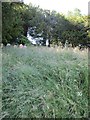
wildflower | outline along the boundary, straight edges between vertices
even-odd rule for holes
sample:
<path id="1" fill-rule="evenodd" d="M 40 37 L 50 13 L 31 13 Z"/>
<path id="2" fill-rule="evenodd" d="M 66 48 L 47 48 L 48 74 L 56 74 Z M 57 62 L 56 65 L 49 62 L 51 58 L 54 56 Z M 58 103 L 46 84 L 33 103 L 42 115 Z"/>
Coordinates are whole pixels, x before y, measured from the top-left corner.
<path id="1" fill-rule="evenodd" d="M 7 46 L 10 46 L 10 43 L 7 43 Z"/>
<path id="2" fill-rule="evenodd" d="M 18 47 L 16 46 L 18 45 L 14 45 L 14 48 Z"/>
<path id="3" fill-rule="evenodd" d="M 23 48 L 23 45 L 21 44 L 20 43 L 19 48 Z"/>
<path id="4" fill-rule="evenodd" d="M 74 53 L 77 53 L 79 51 L 78 47 L 75 47 L 73 50 Z"/>

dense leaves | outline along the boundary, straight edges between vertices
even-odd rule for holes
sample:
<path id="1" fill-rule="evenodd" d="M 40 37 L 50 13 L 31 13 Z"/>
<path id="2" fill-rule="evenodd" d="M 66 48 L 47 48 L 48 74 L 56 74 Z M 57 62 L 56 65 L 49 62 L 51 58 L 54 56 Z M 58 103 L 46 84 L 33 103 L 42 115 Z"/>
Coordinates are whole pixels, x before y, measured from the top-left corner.
<path id="1" fill-rule="evenodd" d="M 90 27 L 89 22 L 90 17 L 88 16 L 82 15 L 79 9 L 75 9 L 73 12 L 69 11 L 67 16 L 66 16 L 55 11 L 44 10 L 36 6 L 31 5 L 33 4 L 26 5 L 23 3 L 17 2 L 19 3 L 4 3 L 6 2 L 2 3 L 2 12 L 3 14 L 2 18 L 3 22 L 3 27 L 2 31 L 3 35 L 3 42 L 4 44 L 9 43 L 13 43 L 17 42 L 16 38 L 20 38 L 22 35 L 27 36 L 27 31 L 30 30 L 29 33 L 33 38 L 43 37 L 43 43 L 44 45 L 47 39 L 49 40 L 49 43 L 53 43 L 53 40 L 55 44 L 59 45 L 60 42 L 64 44 L 65 44 L 65 41 L 68 40 L 68 42 L 74 46 L 76 46 L 80 44 L 82 44 L 86 46 L 90 37 L 90 33 L 89 31 Z"/>
<path id="2" fill-rule="evenodd" d="M 23 22 L 20 15 L 21 4 L 17 3 L 10 3 L 6 2 L 8 3 L 2 3 L 2 36 L 3 42 L 5 45 L 8 41 L 10 43 L 15 42 L 15 39 L 21 34 L 23 34 L 23 26 L 22 28 Z"/>

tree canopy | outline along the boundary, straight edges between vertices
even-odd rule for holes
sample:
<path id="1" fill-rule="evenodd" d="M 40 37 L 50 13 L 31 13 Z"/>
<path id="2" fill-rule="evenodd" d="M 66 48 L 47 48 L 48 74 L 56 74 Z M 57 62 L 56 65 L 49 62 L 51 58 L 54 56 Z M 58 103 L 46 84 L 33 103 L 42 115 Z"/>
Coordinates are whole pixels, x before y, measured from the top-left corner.
<path id="1" fill-rule="evenodd" d="M 90 16 L 82 15 L 79 9 L 75 9 L 73 12 L 69 11 L 67 16 L 66 16 L 55 11 L 45 10 L 42 9 L 37 6 L 33 6 L 32 4 L 26 5 L 24 3 L 20 2 L 3 2 L 2 5 L 2 41 L 4 44 L 11 43 L 18 43 L 17 38 L 20 38 L 23 34 L 23 36 L 27 36 L 27 31 L 30 30 L 29 33 L 33 38 L 42 37 L 43 37 L 43 43 L 44 45 L 47 39 L 48 39 L 50 43 L 59 45 L 59 43 L 65 44 L 65 41 L 68 40 L 68 42 L 74 46 L 76 46 L 80 44 L 87 45 L 88 42 L 90 38 L 90 26 L 89 22 L 90 20 Z"/>

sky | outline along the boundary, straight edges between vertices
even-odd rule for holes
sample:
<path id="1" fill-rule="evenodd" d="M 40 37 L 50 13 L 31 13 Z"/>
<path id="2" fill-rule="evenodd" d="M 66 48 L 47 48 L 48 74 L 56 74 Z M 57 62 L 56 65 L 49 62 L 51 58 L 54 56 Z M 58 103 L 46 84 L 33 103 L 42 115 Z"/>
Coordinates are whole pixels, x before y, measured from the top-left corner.
<path id="1" fill-rule="evenodd" d="M 76 8 L 80 9 L 82 14 L 84 14 L 88 15 L 88 3 L 90 0 L 23 0 L 25 4 L 33 3 L 31 4 L 38 6 L 39 4 L 40 8 L 51 10 L 54 10 L 58 12 L 60 12 L 66 14 L 67 14 L 68 11 L 72 11 Z"/>

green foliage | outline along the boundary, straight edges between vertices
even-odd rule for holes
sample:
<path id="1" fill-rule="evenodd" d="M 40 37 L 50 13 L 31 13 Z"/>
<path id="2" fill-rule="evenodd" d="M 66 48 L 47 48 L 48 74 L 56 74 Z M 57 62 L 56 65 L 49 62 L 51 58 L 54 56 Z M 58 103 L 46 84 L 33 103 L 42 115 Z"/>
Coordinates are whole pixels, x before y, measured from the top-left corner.
<path id="1" fill-rule="evenodd" d="M 90 37 L 88 33 L 88 28 L 90 28 L 89 22 L 88 22 L 90 18 L 88 17 L 90 16 L 81 15 L 81 13 L 79 9 L 76 9 L 72 12 L 69 11 L 68 15 L 66 16 L 56 12 L 57 11 L 44 10 L 31 4 L 30 5 L 26 5 L 23 3 L 17 2 L 19 3 L 11 2 L 13 3 L 7 2 L 3 2 L 2 5 L 2 13 L 3 11 L 2 18 L 2 36 L 3 40 L 2 41 L 4 44 L 16 42 L 16 38 L 21 36 L 22 35 L 27 36 L 27 32 L 30 27 L 31 31 L 30 29 L 30 35 L 35 38 L 39 37 L 43 37 L 43 43 L 44 45 L 47 39 L 48 39 L 51 44 L 55 39 L 54 43 L 58 45 L 59 42 L 61 42 L 64 44 L 67 39 L 73 46 L 77 46 L 80 44 L 82 44 L 87 45 L 87 41 L 88 41 Z"/>
<path id="2" fill-rule="evenodd" d="M 19 37 L 17 42 L 19 43 L 17 44 L 29 45 L 31 45 L 30 41 L 27 39 L 28 38 L 22 35 L 23 36 Z"/>
<path id="3" fill-rule="evenodd" d="M 3 48 L 2 59 L 3 59 L 2 64 L 3 62 L 2 71 L 3 74 L 2 79 L 2 88 L 3 92 L 2 101 L 2 117 L 11 118 L 87 118 L 88 116 L 88 65 L 88 61 L 87 54 L 89 54 L 85 51 L 82 52 L 78 50 L 75 54 L 74 49 L 66 50 L 64 49 L 57 52 L 57 49 L 52 48 L 40 47 L 32 47 L 25 49 L 26 48 L 19 49 L 21 48 L 5 47 L 7 48 Z"/>
<path id="4" fill-rule="evenodd" d="M 67 35 L 69 39 L 68 39 L 70 43 L 71 43 L 76 46 L 79 44 L 82 44 L 86 46 L 88 42 L 88 38 L 89 40 L 90 38 L 88 35 L 88 27 L 90 27 L 90 25 L 88 23 L 89 20 L 87 16 L 84 15 L 84 16 L 80 14 L 80 10 L 79 9 L 75 9 L 75 11 L 73 12 L 69 12 L 68 16 L 66 17 L 67 19 L 68 20 L 72 23 L 74 27 L 69 31 L 66 31 L 66 34 L 64 31 L 65 38 Z"/>
<path id="5" fill-rule="evenodd" d="M 3 12 L 2 17 L 2 41 L 4 44 L 11 43 L 15 42 L 15 39 L 20 35 L 23 33 L 23 27 L 22 26 L 23 24 L 20 14 L 21 5 L 23 4 L 15 3 L 3 2 L 2 5 L 2 14 Z"/>

